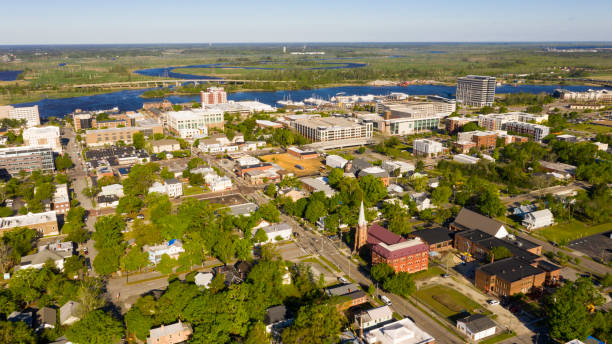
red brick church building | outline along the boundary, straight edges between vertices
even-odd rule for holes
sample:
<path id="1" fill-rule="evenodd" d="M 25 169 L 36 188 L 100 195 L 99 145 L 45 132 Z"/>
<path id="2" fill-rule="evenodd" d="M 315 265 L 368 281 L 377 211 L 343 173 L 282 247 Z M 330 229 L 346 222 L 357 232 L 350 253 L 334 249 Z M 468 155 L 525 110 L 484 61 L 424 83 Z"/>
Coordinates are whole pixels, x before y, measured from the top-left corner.
<path id="1" fill-rule="evenodd" d="M 355 251 L 359 252 L 362 248 L 369 249 L 371 256 L 371 261 L 372 265 L 383 263 L 390 265 L 397 272 L 407 272 L 412 273 L 428 269 L 429 247 L 425 242 L 418 238 L 411 239 L 407 240 L 401 236 L 390 231 L 376 223 L 368 227 L 365 218 L 364 206 L 362 201 L 360 210 L 357 228 L 355 238 Z"/>

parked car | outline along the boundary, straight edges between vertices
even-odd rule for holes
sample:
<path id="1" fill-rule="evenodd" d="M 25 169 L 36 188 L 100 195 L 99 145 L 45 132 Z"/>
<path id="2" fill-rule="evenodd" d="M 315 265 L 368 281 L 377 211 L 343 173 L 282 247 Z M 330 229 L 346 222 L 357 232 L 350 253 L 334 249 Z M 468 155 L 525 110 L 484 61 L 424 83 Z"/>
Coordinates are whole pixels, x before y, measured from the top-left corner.
<path id="1" fill-rule="evenodd" d="M 392 303 L 390 299 L 386 296 L 384 295 L 380 295 L 380 299 L 387 305 L 391 305 Z"/>
<path id="2" fill-rule="evenodd" d="M 444 278 L 448 278 L 452 276 L 451 275 L 447 273 L 445 273 L 441 276 Z"/>
<path id="3" fill-rule="evenodd" d="M 145 218 L 143 214 L 138 214 L 137 217 L 139 219 L 144 219 Z"/>
<path id="4" fill-rule="evenodd" d="M 349 282 L 346 278 L 342 277 L 338 277 L 338 281 L 344 284 L 348 284 Z"/>

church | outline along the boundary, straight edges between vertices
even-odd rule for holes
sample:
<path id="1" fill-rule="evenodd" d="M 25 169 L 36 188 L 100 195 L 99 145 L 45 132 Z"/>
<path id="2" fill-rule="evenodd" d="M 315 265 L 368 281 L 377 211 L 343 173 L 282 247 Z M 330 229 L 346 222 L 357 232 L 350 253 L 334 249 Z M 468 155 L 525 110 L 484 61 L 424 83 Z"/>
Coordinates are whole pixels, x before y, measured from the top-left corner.
<path id="1" fill-rule="evenodd" d="M 355 242 L 354 251 L 359 253 L 367 250 L 371 257 L 371 263 L 374 265 L 382 263 L 387 264 L 394 268 L 395 272 L 404 272 L 413 273 L 428 269 L 429 246 L 419 238 L 410 239 L 408 240 L 390 231 L 376 223 L 368 226 L 365 216 L 364 204 L 362 200 L 360 207 L 358 222 L 355 235 Z"/>

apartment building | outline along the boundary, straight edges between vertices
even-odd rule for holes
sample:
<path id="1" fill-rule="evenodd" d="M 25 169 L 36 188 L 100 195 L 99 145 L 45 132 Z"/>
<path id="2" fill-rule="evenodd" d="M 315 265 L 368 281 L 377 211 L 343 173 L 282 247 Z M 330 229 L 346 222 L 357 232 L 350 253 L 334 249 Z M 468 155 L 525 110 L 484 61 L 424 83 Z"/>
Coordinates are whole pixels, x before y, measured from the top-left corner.
<path id="1" fill-rule="evenodd" d="M 40 117 L 39 113 L 38 104 L 30 107 L 14 107 L 9 105 L 7 106 L 0 106 L 0 119 L 8 118 L 18 120 L 24 120 L 26 123 L 26 127 L 34 127 L 40 125 Z"/>
<path id="2" fill-rule="evenodd" d="M 550 134 L 550 128 L 546 126 L 537 124 L 522 122 L 510 122 L 505 124 L 505 128 L 507 131 L 515 133 L 519 135 L 524 135 L 528 136 L 535 141 L 541 141 L 545 137 Z"/>
<path id="3" fill-rule="evenodd" d="M 60 128 L 56 126 L 49 126 L 45 127 L 34 127 L 28 128 L 23 131 L 23 137 L 25 145 L 31 147 L 47 147 L 51 148 L 54 152 L 58 153 L 62 153 L 62 147 L 60 141 Z"/>
<path id="4" fill-rule="evenodd" d="M 506 123 L 511 122 L 530 122 L 541 123 L 548 120 L 548 114 L 532 114 L 521 112 L 508 112 L 510 113 L 497 114 L 479 115 L 478 120 L 478 126 L 485 128 L 487 130 L 500 130 L 504 129 Z"/>
<path id="5" fill-rule="evenodd" d="M 558 89 L 553 92 L 553 95 L 563 100 L 568 100 L 580 102 L 586 102 L 590 103 L 599 102 L 606 104 L 612 104 L 612 91 L 604 89 L 600 90 L 590 90 L 583 92 L 573 92 L 568 90 L 562 89 Z"/>
<path id="6" fill-rule="evenodd" d="M 444 151 L 444 147 L 443 147 L 442 143 L 433 140 L 425 139 L 417 139 L 413 141 L 413 152 L 415 155 L 428 156 L 435 156 Z"/>
<path id="7" fill-rule="evenodd" d="M 478 119 L 474 117 L 449 117 L 445 119 L 445 128 L 447 132 L 447 133 L 452 134 L 456 133 L 465 125 L 471 122 L 478 122 Z"/>
<path id="8" fill-rule="evenodd" d="M 210 105 L 227 103 L 227 93 L 225 92 L 223 87 L 210 87 L 205 91 L 200 92 L 202 106 L 206 105 Z"/>
<path id="9" fill-rule="evenodd" d="M 485 76 L 467 75 L 469 76 L 458 78 L 457 82 L 456 97 L 458 102 L 465 105 L 477 107 L 490 106 L 492 105 L 494 101 L 496 81 L 495 77 Z"/>
<path id="10" fill-rule="evenodd" d="M 151 145 L 152 147 L 153 153 L 170 152 L 180 150 L 180 144 L 177 140 L 171 139 L 162 139 L 164 140 L 159 140 L 153 141 Z"/>
<path id="11" fill-rule="evenodd" d="M 26 172 L 31 172 L 35 170 L 40 170 L 43 172 L 53 172 L 55 169 L 52 149 L 48 147 L 33 147 L 24 146 L 20 147 L 13 147 L 0 149 L 0 175 L 7 176 L 11 176 L 17 174 L 22 170 Z"/>
<path id="12" fill-rule="evenodd" d="M 305 137 L 316 142 L 324 142 L 351 139 L 371 138 L 373 135 L 373 127 L 372 123 L 359 123 L 345 118 L 335 117 L 327 117 L 323 118 L 301 119 L 292 122 L 291 124 L 296 131 Z"/>
<path id="13" fill-rule="evenodd" d="M 194 109 L 189 111 L 165 112 L 166 123 L 167 129 L 183 138 L 198 138 L 208 136 L 208 129 L 213 128 L 223 128 L 224 122 L 223 111 L 211 109 Z"/>
<path id="14" fill-rule="evenodd" d="M 26 215 L 22 215 L 0 218 L 0 236 L 13 229 L 24 227 L 36 230 L 43 236 L 58 235 L 59 233 L 59 229 L 57 221 L 57 216 L 55 211 L 47 211 L 49 212 L 37 213 L 29 213 Z"/>

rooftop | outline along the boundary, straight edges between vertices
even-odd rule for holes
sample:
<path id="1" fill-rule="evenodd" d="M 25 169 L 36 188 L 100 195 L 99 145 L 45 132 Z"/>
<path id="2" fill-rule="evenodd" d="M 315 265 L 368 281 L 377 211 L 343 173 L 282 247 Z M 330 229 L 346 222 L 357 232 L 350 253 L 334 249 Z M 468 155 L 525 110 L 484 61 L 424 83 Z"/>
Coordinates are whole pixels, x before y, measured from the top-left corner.
<path id="1" fill-rule="evenodd" d="M 457 322 L 461 322 L 465 324 L 468 329 L 473 333 L 478 333 L 487 330 L 491 328 L 496 327 L 496 325 L 490 318 L 485 315 L 481 314 L 474 314 L 458 320 Z"/>
<path id="2" fill-rule="evenodd" d="M 404 318 L 404 319 L 397 321 L 376 329 L 366 332 L 366 343 L 371 344 L 377 343 L 380 344 L 421 344 L 432 343 L 436 340 L 432 336 L 418 327 L 409 318 Z"/>
<path id="3" fill-rule="evenodd" d="M 368 227 L 368 231 L 367 244 L 373 244 L 384 243 L 388 245 L 391 245 L 405 241 L 405 239 L 399 235 L 396 234 L 379 225 L 378 223 L 374 223 Z"/>
<path id="4" fill-rule="evenodd" d="M 465 208 L 463 207 L 455 219 L 453 224 L 458 225 L 466 229 L 478 229 L 488 234 L 495 236 L 499 230 L 503 225 L 501 222 Z"/>
<path id="5" fill-rule="evenodd" d="M 524 278 L 544 273 L 544 271 L 529 264 L 519 258 L 511 257 L 478 267 L 478 269 L 490 275 L 494 275 L 498 278 L 502 279 L 508 282 L 513 282 L 518 281 Z"/>
<path id="6" fill-rule="evenodd" d="M 430 245 L 450 241 L 454 240 L 451 234 L 451 231 L 445 228 L 441 227 L 437 227 L 430 229 L 425 229 L 417 231 L 410 233 L 411 236 L 419 237 Z"/>
<path id="7" fill-rule="evenodd" d="M 55 221 L 57 221 L 56 211 L 47 211 L 49 212 L 37 213 L 29 213 L 26 215 L 19 215 L 17 216 L 0 218 L 0 229 L 4 229 L 11 228 L 28 226 L 33 225 Z"/>
<path id="8" fill-rule="evenodd" d="M 156 328 L 150 329 L 150 339 L 152 340 L 170 335 L 184 330 L 191 331 L 191 327 L 188 323 L 183 323 L 179 321 L 179 322 L 169 325 L 163 326 Z"/>
<path id="9" fill-rule="evenodd" d="M 418 238 L 407 240 L 396 244 L 388 245 L 383 242 L 379 243 L 372 248 L 373 251 L 382 256 L 388 259 L 393 259 L 430 251 L 429 250 L 429 246 L 422 241 L 422 240 Z"/>

